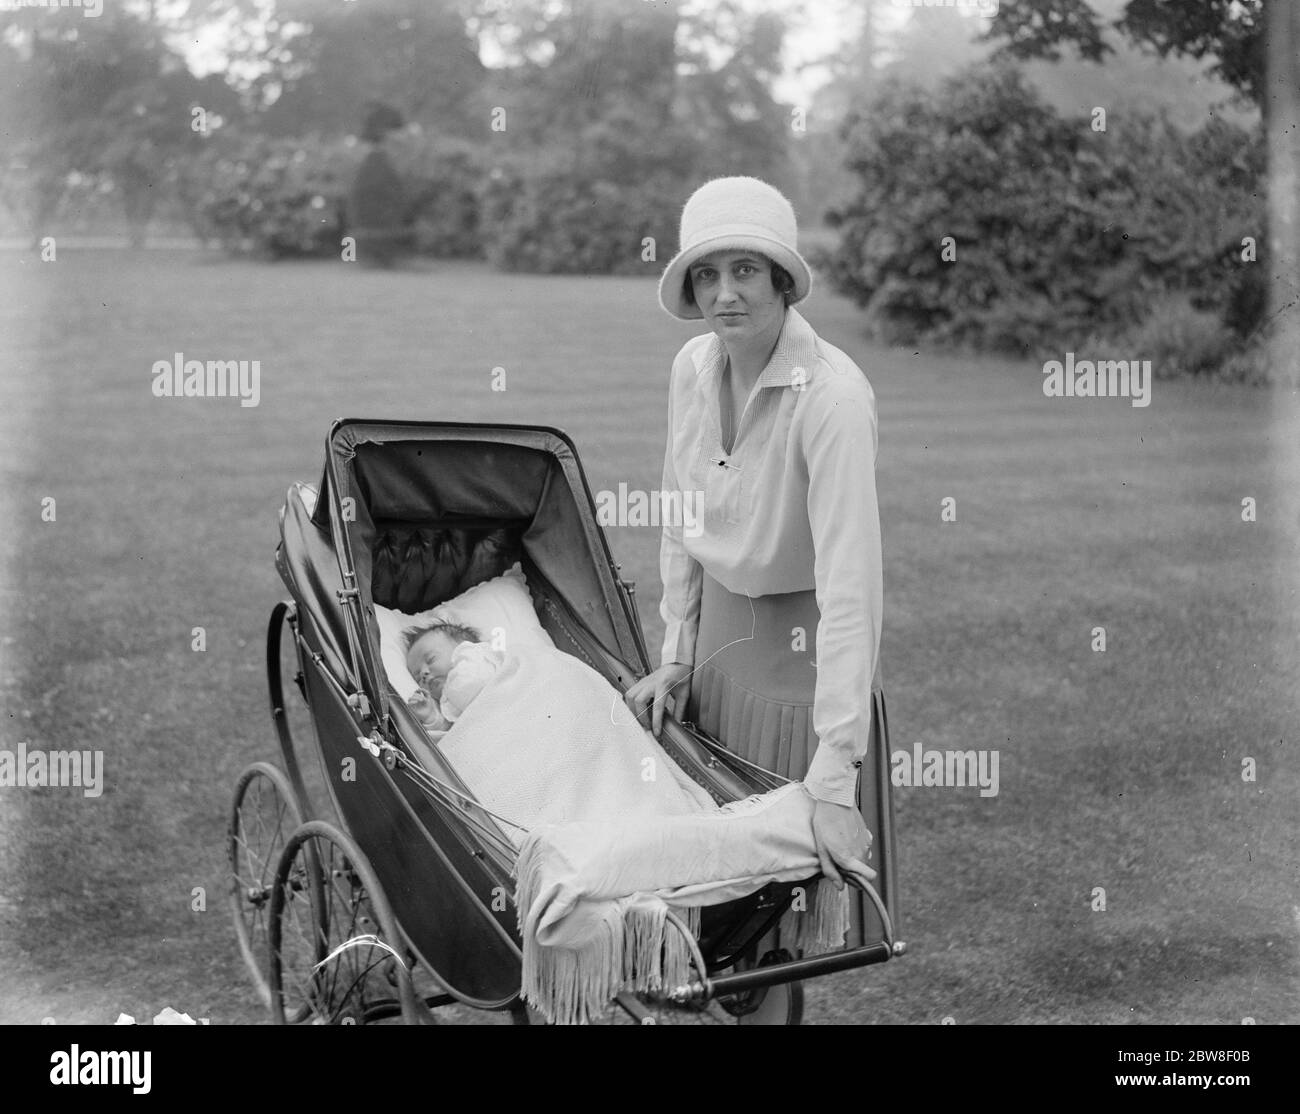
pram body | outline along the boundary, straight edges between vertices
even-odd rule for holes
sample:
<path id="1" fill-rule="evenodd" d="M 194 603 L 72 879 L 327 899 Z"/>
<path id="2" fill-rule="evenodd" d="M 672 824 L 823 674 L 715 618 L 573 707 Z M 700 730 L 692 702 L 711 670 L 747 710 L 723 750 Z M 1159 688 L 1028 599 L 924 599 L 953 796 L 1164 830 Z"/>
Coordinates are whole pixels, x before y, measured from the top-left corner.
<path id="1" fill-rule="evenodd" d="M 232 902 L 241 948 L 276 1020 L 366 1023 L 397 1016 L 416 1023 L 450 1002 L 528 1017 L 520 1002 L 521 944 L 513 895 L 513 846 L 496 818 L 484 810 L 389 684 L 382 665 L 375 604 L 410 613 L 431 608 L 521 562 L 541 624 L 559 648 L 577 656 L 622 691 L 651 668 L 632 590 L 610 554 L 574 445 L 557 429 L 525 426 L 342 420 L 330 429 L 320 488 L 293 485 L 281 513 L 276 567 L 292 598 L 274 608 L 268 633 L 268 683 L 284 770 L 260 762 L 242 775 L 231 814 Z M 876 691 L 872 743 L 861 773 L 878 877 L 866 946 L 798 959 L 786 953 L 754 954 L 756 943 L 787 909 L 795 886 L 772 884 L 748 898 L 705 909 L 694 952 L 698 976 L 663 1005 L 681 1014 L 715 1001 L 727 1016 L 763 1019 L 767 989 L 838 970 L 880 962 L 905 950 L 894 938 L 895 852 L 884 695 Z M 719 802 L 738 799 L 776 784 L 698 731 L 667 716 L 660 745 Z M 291 635 L 293 676 L 307 707 L 334 823 L 309 795 L 299 746 L 290 728 L 283 672 L 285 631 Z M 637 1022 L 660 1019 L 645 1001 L 621 994 L 616 1004 Z M 777 1020 L 798 1020 L 788 1008 Z"/>

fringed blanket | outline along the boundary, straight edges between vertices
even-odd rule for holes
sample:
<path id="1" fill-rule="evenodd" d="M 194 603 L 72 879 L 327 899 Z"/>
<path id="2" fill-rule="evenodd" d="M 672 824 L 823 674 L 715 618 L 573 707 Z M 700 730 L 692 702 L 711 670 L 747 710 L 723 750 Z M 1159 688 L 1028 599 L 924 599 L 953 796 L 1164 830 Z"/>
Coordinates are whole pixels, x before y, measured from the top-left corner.
<path id="1" fill-rule="evenodd" d="M 484 806 L 525 828 L 528 836 L 517 838 L 516 901 L 524 946 L 523 987 L 524 997 L 554 1022 L 585 1022 L 621 990 L 659 991 L 687 982 L 690 955 L 685 941 L 665 916 L 670 907 L 696 931 L 700 907 L 744 897 L 772 881 L 796 881 L 819 873 L 811 824 L 814 801 L 798 783 L 719 808 L 635 721 L 614 687 L 577 659 L 558 650 L 530 648 L 508 653 L 504 665 L 440 742 L 441 748 Z M 821 884 L 791 911 L 787 926 L 808 951 L 841 945 L 847 923 L 847 894 Z"/>

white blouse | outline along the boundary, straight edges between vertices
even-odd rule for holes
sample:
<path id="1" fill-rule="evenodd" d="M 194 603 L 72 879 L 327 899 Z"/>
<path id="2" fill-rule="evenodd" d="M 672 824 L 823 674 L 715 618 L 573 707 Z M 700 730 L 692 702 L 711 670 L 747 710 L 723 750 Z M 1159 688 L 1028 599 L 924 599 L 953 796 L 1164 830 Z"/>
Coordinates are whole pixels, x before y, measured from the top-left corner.
<path id="1" fill-rule="evenodd" d="M 729 455 L 721 447 L 719 384 L 727 355 L 721 340 L 712 332 L 687 341 L 674 360 L 670 387 L 669 432 L 661 487 L 682 506 L 702 508 L 701 516 L 664 514 L 660 564 L 664 591 L 660 608 L 666 627 L 661 661 L 694 664 L 703 568 L 729 592 L 754 596 L 814 589 L 819 610 L 813 724 L 819 743 L 804 780 L 814 798 L 853 805 L 858 768 L 867 750 L 883 608 L 882 547 L 875 479 L 877 424 L 874 392 L 864 374 L 844 352 L 822 340 L 795 309 L 789 308 L 774 352 L 749 396 Z"/>

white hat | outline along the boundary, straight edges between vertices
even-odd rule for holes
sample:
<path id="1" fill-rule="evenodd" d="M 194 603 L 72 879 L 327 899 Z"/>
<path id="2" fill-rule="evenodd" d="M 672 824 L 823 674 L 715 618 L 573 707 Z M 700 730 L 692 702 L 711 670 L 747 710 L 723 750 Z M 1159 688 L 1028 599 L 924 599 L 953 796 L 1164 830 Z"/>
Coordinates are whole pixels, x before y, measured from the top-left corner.
<path id="1" fill-rule="evenodd" d="M 715 251 L 750 249 L 767 257 L 788 271 L 794 279 L 794 288 L 789 297 L 790 305 L 805 299 L 813 282 L 810 268 L 796 250 L 797 226 L 793 206 L 778 190 L 754 177 L 715 178 L 697 189 L 684 206 L 680 224 L 680 250 L 665 268 L 659 284 L 659 302 L 668 313 L 681 320 L 702 319 L 701 309 L 684 301 L 684 281 L 693 262 Z"/>

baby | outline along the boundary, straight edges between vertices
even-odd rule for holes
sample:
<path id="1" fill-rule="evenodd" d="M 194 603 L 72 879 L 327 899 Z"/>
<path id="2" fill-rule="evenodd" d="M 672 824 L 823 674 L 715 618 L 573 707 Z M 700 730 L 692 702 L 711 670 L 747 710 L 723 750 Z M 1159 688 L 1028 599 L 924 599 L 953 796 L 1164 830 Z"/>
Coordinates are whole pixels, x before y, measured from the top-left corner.
<path id="1" fill-rule="evenodd" d="M 432 731 L 446 731 L 493 676 L 504 661 L 504 655 L 479 640 L 479 634 L 472 628 L 451 623 L 436 622 L 404 631 L 407 648 L 406 663 L 409 671 L 420 687 L 406 702 L 424 726 Z"/>

